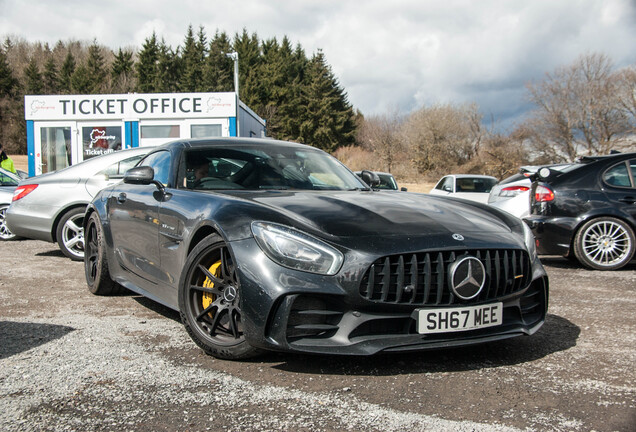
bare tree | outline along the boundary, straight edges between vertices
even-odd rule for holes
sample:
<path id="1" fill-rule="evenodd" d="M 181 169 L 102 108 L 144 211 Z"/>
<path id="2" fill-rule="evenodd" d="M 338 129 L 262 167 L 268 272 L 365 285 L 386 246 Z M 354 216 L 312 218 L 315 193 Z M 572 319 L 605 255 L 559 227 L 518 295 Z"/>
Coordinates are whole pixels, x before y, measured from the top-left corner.
<path id="1" fill-rule="evenodd" d="M 423 108 L 411 114 L 405 123 L 404 132 L 405 140 L 413 157 L 413 162 L 421 174 L 426 173 L 434 174 L 448 171 L 455 167 L 466 163 L 477 154 L 483 135 L 481 127 L 481 116 L 475 104 L 459 106 L 446 104 Z"/>
<path id="2" fill-rule="evenodd" d="M 634 114 L 624 109 L 629 103 L 628 97 L 621 101 L 621 89 L 628 74 L 623 75 L 613 71 L 613 65 L 610 59 L 602 54 L 589 54 L 580 57 L 571 65 L 557 69 L 552 73 L 548 73 L 543 81 L 527 85 L 531 101 L 535 103 L 537 108 L 527 124 L 525 129 L 533 131 L 531 138 L 536 150 L 543 155 L 550 155 L 554 161 L 571 161 L 581 154 L 608 154 L 618 141 L 633 131 Z"/>
<path id="3" fill-rule="evenodd" d="M 391 172 L 397 159 L 404 153 L 404 146 L 401 135 L 401 127 L 404 120 L 396 108 L 391 113 L 368 117 L 362 123 L 357 136 L 357 141 L 366 149 L 374 153 L 381 161 L 387 171 Z"/>

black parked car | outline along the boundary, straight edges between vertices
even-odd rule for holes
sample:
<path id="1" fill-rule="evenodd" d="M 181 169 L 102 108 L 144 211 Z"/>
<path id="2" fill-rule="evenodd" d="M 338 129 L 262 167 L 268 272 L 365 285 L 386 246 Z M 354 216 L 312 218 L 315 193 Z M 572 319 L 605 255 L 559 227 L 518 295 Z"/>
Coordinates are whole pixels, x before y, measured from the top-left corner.
<path id="1" fill-rule="evenodd" d="M 262 349 L 317 353 L 372 354 L 381 351 L 406 351 L 471 344 L 535 333 L 545 320 L 548 301 L 548 278 L 538 259 L 531 231 L 521 220 L 486 206 L 426 195 L 372 190 L 336 159 L 313 147 L 271 140 L 223 139 L 175 142 L 156 149 L 125 174 L 123 182 L 102 190 L 91 203 L 85 217 L 85 270 L 89 289 L 96 294 L 112 294 L 125 287 L 179 311 L 183 322 L 192 339 L 206 352 L 217 357 L 237 359 L 253 356 Z"/>
<path id="2" fill-rule="evenodd" d="M 525 219 L 531 226 L 536 237 L 539 254 L 555 254 L 574 257 L 582 264 L 590 269 L 615 270 L 624 266 L 634 257 L 636 221 L 636 153 L 630 153 L 593 157 L 584 157 L 576 164 L 553 168 L 544 168 L 539 170 L 532 185 L 531 202 L 531 215 Z"/>

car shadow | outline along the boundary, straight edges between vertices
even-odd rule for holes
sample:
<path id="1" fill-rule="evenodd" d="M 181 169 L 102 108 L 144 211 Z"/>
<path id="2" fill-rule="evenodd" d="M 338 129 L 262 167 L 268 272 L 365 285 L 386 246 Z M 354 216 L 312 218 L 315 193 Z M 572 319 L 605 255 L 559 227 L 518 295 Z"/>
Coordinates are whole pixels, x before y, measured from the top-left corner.
<path id="1" fill-rule="evenodd" d="M 34 255 L 41 257 L 57 257 L 64 258 L 66 257 L 62 252 L 60 249 L 52 249 L 45 252 L 41 252 Z"/>
<path id="2" fill-rule="evenodd" d="M 0 359 L 4 359 L 39 346 L 60 338 L 76 329 L 66 326 L 38 323 L 22 322 L 4 321 L 0 321 Z"/>
<path id="3" fill-rule="evenodd" d="M 178 312 L 163 305 L 159 303 L 140 295 L 127 291 L 127 292 L 132 298 L 134 300 L 141 305 L 166 318 L 170 319 L 174 321 L 181 322 L 180 316 Z"/>
<path id="4" fill-rule="evenodd" d="M 317 356 L 286 354 L 267 354 L 257 359 L 264 363 L 274 363 L 272 367 L 283 371 L 307 374 L 364 375 L 384 376 L 428 372 L 455 372 L 515 365 L 537 360 L 557 352 L 566 350 L 576 345 L 580 332 L 580 328 L 565 318 L 549 314 L 543 327 L 535 334 L 529 337 L 519 337 L 477 345 L 457 348 L 439 349 L 409 353 L 391 354 L 389 353 L 366 357 L 340 356 Z"/>

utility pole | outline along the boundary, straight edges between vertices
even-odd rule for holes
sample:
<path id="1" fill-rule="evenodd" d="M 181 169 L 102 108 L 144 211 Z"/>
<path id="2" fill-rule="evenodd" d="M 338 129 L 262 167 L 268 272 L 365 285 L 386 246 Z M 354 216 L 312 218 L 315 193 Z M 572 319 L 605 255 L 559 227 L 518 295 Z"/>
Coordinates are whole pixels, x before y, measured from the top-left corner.
<path id="1" fill-rule="evenodd" d="M 239 111 L 239 105 L 240 101 L 239 96 L 239 65 L 238 61 L 239 57 L 237 52 L 230 53 L 226 53 L 226 56 L 230 58 L 234 61 L 234 89 L 236 97 L 236 129 L 237 127 L 236 136 L 240 136 Z"/>

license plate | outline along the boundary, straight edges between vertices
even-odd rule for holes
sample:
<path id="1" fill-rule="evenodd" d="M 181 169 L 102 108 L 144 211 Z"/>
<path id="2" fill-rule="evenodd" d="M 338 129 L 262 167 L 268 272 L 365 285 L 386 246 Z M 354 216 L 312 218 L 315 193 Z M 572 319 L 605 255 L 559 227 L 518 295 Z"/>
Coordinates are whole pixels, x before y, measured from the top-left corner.
<path id="1" fill-rule="evenodd" d="M 500 325 L 503 317 L 503 303 L 498 303 L 467 307 L 424 309 L 419 309 L 417 317 L 417 329 L 419 334 L 426 334 L 452 332 L 456 332 L 483 328 Z"/>

